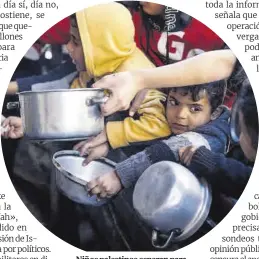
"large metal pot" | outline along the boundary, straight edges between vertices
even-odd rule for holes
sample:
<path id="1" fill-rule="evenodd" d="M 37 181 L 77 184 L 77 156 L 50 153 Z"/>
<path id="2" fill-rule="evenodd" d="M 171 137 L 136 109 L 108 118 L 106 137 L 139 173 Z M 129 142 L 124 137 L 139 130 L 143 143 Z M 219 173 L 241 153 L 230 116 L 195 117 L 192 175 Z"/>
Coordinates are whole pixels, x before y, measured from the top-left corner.
<path id="1" fill-rule="evenodd" d="M 59 190 L 66 196 L 73 201 L 80 204 L 98 206 L 102 205 L 110 199 L 103 199 L 99 200 L 95 195 L 89 198 L 86 188 L 86 183 L 106 173 L 110 173 L 113 169 L 114 171 L 115 163 L 105 158 L 99 159 L 95 161 L 90 162 L 87 166 L 81 166 L 85 158 L 80 156 L 79 152 L 71 150 L 63 150 L 65 151 L 60 151 L 54 154 L 53 159 L 53 163 L 56 168 L 56 183 Z"/>
<path id="2" fill-rule="evenodd" d="M 199 179 L 187 169 L 179 164 L 167 161 L 163 161 L 150 166 L 142 175 L 139 179 L 135 187 L 133 195 L 133 206 L 143 219 L 153 228 L 152 239 L 153 246 L 160 248 L 165 248 L 172 242 L 177 242 L 185 240 L 194 234 L 200 228 L 207 218 L 210 209 L 211 201 L 211 196 L 210 189 L 207 183 L 204 179 Z M 161 236 L 164 242 L 161 243 Z"/>
<path id="3" fill-rule="evenodd" d="M 7 109 L 11 109 L 20 107 L 21 116 L 23 125 L 24 133 L 27 137 L 33 140 L 75 140 L 82 139 L 99 134 L 102 130 L 104 126 L 104 118 L 100 110 L 99 105 L 107 100 L 103 89 L 98 89 L 87 88 L 83 89 L 62 89 L 58 90 L 36 91 L 23 92 L 19 93 L 19 102 L 7 103 Z"/>

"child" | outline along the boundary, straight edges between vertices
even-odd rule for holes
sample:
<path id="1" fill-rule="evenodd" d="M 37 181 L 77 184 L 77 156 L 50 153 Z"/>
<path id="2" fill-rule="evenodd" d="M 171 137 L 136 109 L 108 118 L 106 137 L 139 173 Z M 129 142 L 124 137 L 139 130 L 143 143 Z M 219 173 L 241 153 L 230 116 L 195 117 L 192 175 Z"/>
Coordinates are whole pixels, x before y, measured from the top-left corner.
<path id="1" fill-rule="evenodd" d="M 180 158 L 183 164 L 187 165 L 192 171 L 204 177 L 219 191 L 227 195 L 238 199 L 245 187 L 248 181 L 252 171 L 252 167 L 244 164 L 234 159 L 225 157 L 223 154 L 218 154 L 203 147 L 195 148 L 197 147 L 189 146 L 191 147 L 186 147 L 180 150 Z M 236 132 L 235 137 L 238 136 L 239 138 L 240 145 L 247 159 L 253 163 L 256 157 L 258 141 L 258 116 L 255 98 L 252 89 L 248 80 L 245 80 L 242 88 L 235 103 L 232 115 L 232 120 L 236 118 L 237 124 L 230 130 Z"/>
<path id="2" fill-rule="evenodd" d="M 226 108 L 222 113 L 222 104 L 225 92 L 225 85 L 224 81 L 210 83 L 210 84 L 171 89 L 167 101 L 166 114 L 168 123 L 173 134 L 169 139 L 161 141 L 147 148 L 143 151 L 116 165 L 115 170 L 100 177 L 92 181 L 87 185 L 92 194 L 97 194 L 101 197 L 109 197 L 119 192 L 123 187 L 126 188 L 134 184 L 140 176 L 150 165 L 159 161 L 167 160 L 179 162 L 179 157 L 178 153 L 179 149 L 191 145 L 198 146 L 205 146 L 215 152 L 219 152 L 224 153 L 228 138 L 228 124 L 229 112 Z"/>
<path id="3" fill-rule="evenodd" d="M 56 81 L 50 80 L 47 82 L 40 81 L 32 90 L 38 89 L 37 86 L 43 90 L 57 88 L 73 88 L 90 86 L 93 81 L 98 79 L 107 74 L 122 71 L 131 71 L 136 69 L 149 68 L 155 67 L 136 46 L 134 39 L 134 27 L 130 13 L 123 5 L 116 3 L 108 3 L 87 8 L 77 13 L 71 20 L 71 38 L 67 46 L 74 63 L 79 71 L 81 76 L 74 79 L 78 73 L 73 73 L 66 77 L 62 77 L 62 81 L 58 76 Z M 166 99 L 165 95 L 158 91 L 149 91 L 139 112 L 143 116 L 138 120 L 128 118 L 120 122 L 109 122 L 107 133 L 115 145 L 123 143 L 127 144 L 132 141 L 142 141 L 170 135 L 170 129 L 167 123 L 164 113 L 164 105 L 160 102 Z M 46 160 L 42 166 L 42 159 L 38 162 L 38 157 L 47 154 L 46 150 L 52 153 L 56 150 L 59 143 L 50 143 L 46 146 L 35 144 L 23 139 L 21 145 L 19 145 L 19 154 L 26 154 L 25 159 L 32 161 L 32 163 L 37 165 L 36 169 L 32 167 L 34 171 L 41 172 L 39 175 L 33 174 L 27 170 L 14 170 L 23 178 L 26 173 L 33 183 L 38 181 L 37 179 L 46 174 L 46 185 L 49 185 L 50 160 Z M 24 169 L 24 163 L 22 159 L 16 159 L 17 167 Z M 125 128 L 124 132 L 118 129 Z M 125 133 L 128 138 L 123 138 Z M 107 142 L 102 146 L 107 147 Z M 52 75 L 56 74 L 53 71 Z"/>
<path id="4" fill-rule="evenodd" d="M 107 74 L 116 72 L 133 70 L 141 68 L 149 68 L 154 66 L 136 46 L 134 39 L 134 27 L 130 13 L 123 5 L 116 3 L 109 3 L 88 8 L 76 13 L 76 19 L 72 16 L 71 25 L 71 39 L 67 45 L 68 51 L 79 72 L 80 70 L 80 77 L 73 82 L 71 88 L 84 87 L 89 84 Z M 170 129 L 166 120 L 164 106 L 161 102 L 166 100 L 165 95 L 159 91 L 149 90 L 138 112 L 140 118 L 134 118 L 128 117 L 120 121 L 109 121 L 104 130 L 97 138 L 99 140 L 97 149 L 98 153 L 98 157 L 106 155 L 109 149 L 109 145 L 113 148 L 124 147 L 136 142 L 143 142 L 170 135 Z M 75 149 L 79 149 L 88 142 L 85 141 L 78 144 Z"/>

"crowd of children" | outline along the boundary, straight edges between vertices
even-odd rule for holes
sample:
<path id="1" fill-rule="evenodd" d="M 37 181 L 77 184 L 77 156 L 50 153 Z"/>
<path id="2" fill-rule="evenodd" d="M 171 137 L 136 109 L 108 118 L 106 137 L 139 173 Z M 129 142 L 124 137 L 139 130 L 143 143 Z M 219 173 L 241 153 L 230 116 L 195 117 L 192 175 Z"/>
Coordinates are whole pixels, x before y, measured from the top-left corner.
<path id="1" fill-rule="evenodd" d="M 7 93 L 13 93 L 26 90 L 43 90 L 60 88 L 97 87 L 109 89 L 111 95 L 109 100 L 102 108 L 104 115 L 112 115 L 107 121 L 104 130 L 95 138 L 77 143 L 74 147 L 82 155 L 87 155 L 84 165 L 98 158 L 108 156 L 112 150 L 121 150 L 127 158 L 117 164 L 114 170 L 88 183 L 88 191 L 102 198 L 113 197 L 121 191 L 134 185 L 142 173 L 152 164 L 164 160 L 176 162 L 186 166 L 194 173 L 207 179 L 215 190 L 228 196 L 238 198 L 247 184 L 256 155 L 258 138 L 258 117 L 255 99 L 249 82 L 240 65 L 231 51 L 227 49 L 223 41 L 207 27 L 192 17 L 175 9 L 154 3 L 134 1 L 99 5 L 87 8 L 70 17 L 71 24 L 70 37 L 66 47 L 72 59 L 46 75 L 18 79 L 15 83 L 11 81 Z M 249 161 L 240 162 L 226 155 L 233 145 L 230 135 L 229 117 L 238 117 L 237 129 L 241 148 Z M 10 117 L 2 121 L 2 127 L 6 129 L 1 135 L 7 138 L 22 138 L 22 123 L 20 118 Z M 238 94 L 236 102 L 238 112 L 234 113 L 230 110 L 233 102 L 232 89 L 237 90 Z M 118 112 L 122 109 L 129 109 L 133 101 L 135 116 Z"/>

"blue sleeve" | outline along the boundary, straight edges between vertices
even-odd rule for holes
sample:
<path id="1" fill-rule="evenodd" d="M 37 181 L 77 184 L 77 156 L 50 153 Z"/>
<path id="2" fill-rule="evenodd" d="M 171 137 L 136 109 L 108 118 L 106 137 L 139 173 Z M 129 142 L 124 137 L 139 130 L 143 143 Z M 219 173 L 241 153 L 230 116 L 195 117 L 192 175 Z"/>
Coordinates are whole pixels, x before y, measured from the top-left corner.
<path id="1" fill-rule="evenodd" d="M 61 88 L 68 88 L 68 86 L 74 78 L 75 77 L 77 73 L 75 65 L 72 62 L 72 60 L 68 60 L 67 62 L 63 63 L 48 73 L 43 75 L 29 77 L 17 79 L 16 81 L 18 85 L 18 92 L 34 90 L 37 90 L 37 88 L 40 90 L 51 89 L 51 87 L 55 86 L 59 81 Z M 56 82 L 55 84 L 52 82 Z M 62 81 L 63 85 L 61 85 Z"/>
<path id="2" fill-rule="evenodd" d="M 234 159 L 226 157 L 222 154 L 215 153 L 210 151 L 204 147 L 200 147 L 202 148 L 197 149 L 192 158 L 189 168 L 191 171 L 205 178 L 213 187 L 227 195 L 237 198 L 241 195 L 250 177 L 252 170 L 252 168 Z"/>
<path id="3" fill-rule="evenodd" d="M 152 145 L 144 150 L 117 164 L 115 168 L 118 176 L 123 186 L 127 188 L 135 184 L 139 178 L 148 167 L 157 162 L 164 161 L 171 161 L 175 162 L 176 160 L 174 154 L 166 144 L 159 140 L 156 144 Z"/>

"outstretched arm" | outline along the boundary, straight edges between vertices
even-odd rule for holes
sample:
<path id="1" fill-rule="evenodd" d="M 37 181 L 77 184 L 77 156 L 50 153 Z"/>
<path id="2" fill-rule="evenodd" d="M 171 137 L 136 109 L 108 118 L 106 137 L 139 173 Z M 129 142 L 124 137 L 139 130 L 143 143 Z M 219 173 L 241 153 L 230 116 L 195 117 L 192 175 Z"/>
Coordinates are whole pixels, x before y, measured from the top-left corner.
<path id="1" fill-rule="evenodd" d="M 235 66 L 236 58 L 231 50 L 227 49 L 225 50 L 217 50 L 204 53 L 186 60 L 162 67 L 124 72 L 106 76 L 94 84 L 92 87 L 108 89 L 111 93 L 109 100 L 102 107 L 104 115 L 107 116 L 119 110 L 127 110 L 131 104 L 131 102 L 138 92 L 143 89 L 154 88 L 163 88 L 180 87 L 190 85 L 206 83 L 223 79 L 228 78 L 231 74 Z M 134 100 L 140 103 L 141 101 Z"/>

